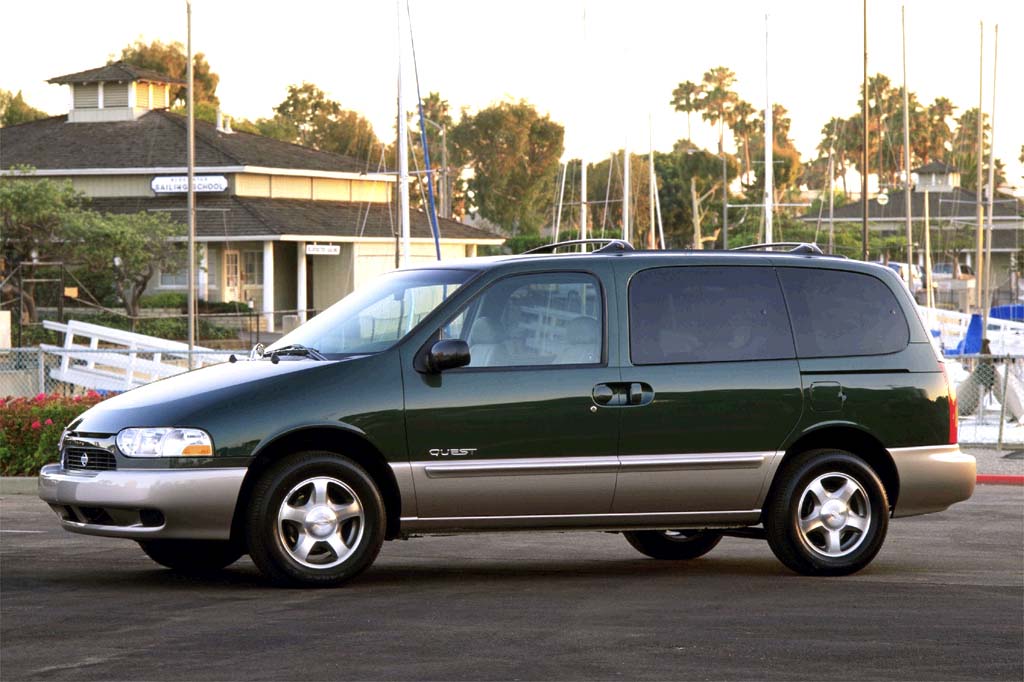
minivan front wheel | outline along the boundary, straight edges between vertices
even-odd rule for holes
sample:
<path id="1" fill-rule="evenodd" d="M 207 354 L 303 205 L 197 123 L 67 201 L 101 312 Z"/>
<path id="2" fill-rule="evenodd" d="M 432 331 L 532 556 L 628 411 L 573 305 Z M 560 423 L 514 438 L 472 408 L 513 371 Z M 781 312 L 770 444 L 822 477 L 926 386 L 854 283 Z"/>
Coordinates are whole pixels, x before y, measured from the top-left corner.
<path id="1" fill-rule="evenodd" d="M 769 545 L 780 561 L 796 572 L 808 575 L 846 575 L 860 570 L 871 562 L 880 549 L 886 535 L 888 520 L 888 501 L 884 487 L 875 473 L 863 460 L 850 453 L 837 450 L 817 450 L 803 453 L 784 467 L 765 513 L 764 523 Z"/>
<path id="2" fill-rule="evenodd" d="M 256 483 L 249 503 L 246 532 L 251 559 L 263 573 L 279 584 L 302 586 L 331 586 L 343 583 L 367 568 L 377 556 L 383 541 L 385 524 L 383 500 L 372 479 L 359 465 L 349 459 L 327 452 L 304 452 L 289 457 L 270 468 Z"/>

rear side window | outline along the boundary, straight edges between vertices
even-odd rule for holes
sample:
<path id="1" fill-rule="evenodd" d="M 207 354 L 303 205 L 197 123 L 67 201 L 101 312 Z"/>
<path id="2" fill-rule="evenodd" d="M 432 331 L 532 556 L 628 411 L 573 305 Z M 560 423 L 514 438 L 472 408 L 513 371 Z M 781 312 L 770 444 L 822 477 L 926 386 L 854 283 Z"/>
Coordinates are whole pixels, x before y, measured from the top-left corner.
<path id="1" fill-rule="evenodd" d="M 630 355 L 633 365 L 781 359 L 794 357 L 793 339 L 777 278 L 772 267 L 680 267 L 658 268 L 638 272 L 632 277 L 629 288 Z"/>
<path id="2" fill-rule="evenodd" d="M 804 268 L 780 268 L 779 272 L 792 320 L 798 355 L 806 358 L 854 355 L 877 355 L 901 351 L 909 342 L 909 329 L 900 305 L 890 289 L 881 280 L 869 275 L 845 271 Z"/>

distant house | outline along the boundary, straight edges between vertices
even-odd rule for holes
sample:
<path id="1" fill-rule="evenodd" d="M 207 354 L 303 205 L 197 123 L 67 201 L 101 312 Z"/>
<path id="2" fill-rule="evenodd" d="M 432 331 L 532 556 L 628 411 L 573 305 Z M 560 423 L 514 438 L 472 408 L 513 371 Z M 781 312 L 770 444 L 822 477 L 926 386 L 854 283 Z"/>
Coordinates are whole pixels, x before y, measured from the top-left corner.
<path id="1" fill-rule="evenodd" d="M 919 242 L 925 216 L 925 206 L 927 198 L 929 223 L 932 230 L 933 261 L 938 262 L 946 258 L 942 253 L 950 233 L 956 228 L 977 228 L 977 204 L 975 191 L 961 188 L 959 169 L 941 162 L 931 162 L 911 171 L 916 180 L 911 195 L 911 216 L 916 238 Z M 1024 248 L 1024 203 L 1007 195 L 997 195 L 993 205 L 992 258 L 993 264 L 994 286 L 1001 286 L 1009 279 L 1009 271 L 1014 268 L 1019 270 L 1024 264 L 1017 262 L 1017 256 Z M 868 202 L 868 216 L 870 228 L 884 234 L 905 235 L 906 202 L 903 190 L 887 194 L 885 202 L 880 202 L 877 196 Z M 861 203 L 857 201 L 834 209 L 834 223 L 861 223 L 863 214 Z M 815 211 L 801 216 L 803 221 L 827 226 L 828 214 Z M 973 266 L 974 254 L 974 248 L 964 250 L 962 263 Z M 919 264 L 924 265 L 919 243 L 915 246 Z M 988 208 L 985 200 L 986 217 Z"/>
<path id="2" fill-rule="evenodd" d="M 369 171 L 363 161 L 196 121 L 197 239 L 200 244 L 199 297 L 211 301 L 249 301 L 266 314 L 270 331 L 280 324 L 280 312 L 325 308 L 373 276 L 394 268 L 399 219 L 392 201 L 395 175 Z M 75 188 L 89 197 L 92 209 L 114 213 L 161 211 L 186 223 L 186 120 L 168 111 L 172 87 L 181 83 L 157 72 L 118 63 L 49 80 L 71 87 L 70 113 L 0 130 L 0 174 L 16 174 L 12 167 L 26 165 L 36 168 L 36 175 L 70 180 Z M 475 257 L 478 245 L 502 244 L 501 236 L 451 220 L 439 219 L 443 258 Z M 427 214 L 414 210 L 411 221 L 412 261 L 430 261 L 436 257 Z M 161 272 L 150 285 L 154 291 L 185 290 L 188 276 L 180 272 Z"/>

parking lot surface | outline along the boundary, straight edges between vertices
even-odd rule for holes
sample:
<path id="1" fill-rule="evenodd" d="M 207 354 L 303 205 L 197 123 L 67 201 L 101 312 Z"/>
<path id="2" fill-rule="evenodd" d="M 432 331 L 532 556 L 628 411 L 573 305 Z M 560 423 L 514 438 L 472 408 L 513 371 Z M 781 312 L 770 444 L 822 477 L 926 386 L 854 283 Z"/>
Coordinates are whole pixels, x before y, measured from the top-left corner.
<path id="1" fill-rule="evenodd" d="M 845 578 L 804 578 L 779 565 L 763 541 L 726 538 L 709 556 L 690 562 L 660 562 L 640 556 L 618 535 L 599 533 L 484 534 L 386 543 L 377 564 L 348 587 L 323 591 L 274 589 L 265 583 L 247 557 L 213 579 L 182 578 L 150 562 L 133 542 L 72 535 L 59 529 L 53 513 L 33 495 L 0 497 L 0 678 L 5 679 L 294 679 L 936 679 L 1024 679 L 1024 487 L 980 485 L 973 499 L 940 514 L 893 521 L 882 553 L 864 572 Z"/>

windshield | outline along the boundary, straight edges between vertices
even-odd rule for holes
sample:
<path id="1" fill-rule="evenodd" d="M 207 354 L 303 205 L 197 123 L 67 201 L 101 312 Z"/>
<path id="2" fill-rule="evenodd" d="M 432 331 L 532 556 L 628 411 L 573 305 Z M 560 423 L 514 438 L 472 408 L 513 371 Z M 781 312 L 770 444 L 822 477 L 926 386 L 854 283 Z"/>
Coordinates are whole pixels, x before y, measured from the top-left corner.
<path id="1" fill-rule="evenodd" d="M 267 352 L 295 344 L 315 349 L 324 354 L 366 354 L 385 350 L 402 338 L 424 318 L 455 292 L 474 272 L 468 270 L 437 269 L 397 271 L 381 276 L 364 285 L 267 348 Z"/>

